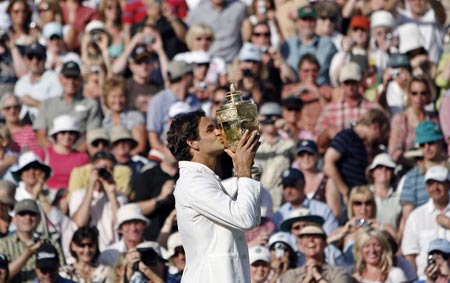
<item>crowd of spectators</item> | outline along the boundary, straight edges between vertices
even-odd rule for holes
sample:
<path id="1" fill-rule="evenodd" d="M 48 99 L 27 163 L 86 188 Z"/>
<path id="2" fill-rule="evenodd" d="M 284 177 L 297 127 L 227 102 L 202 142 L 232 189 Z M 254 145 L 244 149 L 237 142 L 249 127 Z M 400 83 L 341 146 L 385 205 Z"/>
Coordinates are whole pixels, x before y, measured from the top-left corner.
<path id="1" fill-rule="evenodd" d="M 250 260 L 251 283 L 402 282 L 450 282 L 450 25 L 450 2 L 440 0 L 39 0 L 0 0 L 0 282 L 155 282 L 180 283 L 186 260 L 177 225 L 174 192 L 178 175 L 178 163 L 167 148 L 167 132 L 174 116 L 199 109 L 215 120 L 217 110 L 227 102 L 228 83 L 233 80 L 244 99 L 253 101 L 258 106 L 261 137 L 253 177 L 261 182 L 261 224 L 246 233 L 249 253 L 239 255 Z M 215 172 L 223 181 L 233 177 L 232 160 L 224 153 Z"/>

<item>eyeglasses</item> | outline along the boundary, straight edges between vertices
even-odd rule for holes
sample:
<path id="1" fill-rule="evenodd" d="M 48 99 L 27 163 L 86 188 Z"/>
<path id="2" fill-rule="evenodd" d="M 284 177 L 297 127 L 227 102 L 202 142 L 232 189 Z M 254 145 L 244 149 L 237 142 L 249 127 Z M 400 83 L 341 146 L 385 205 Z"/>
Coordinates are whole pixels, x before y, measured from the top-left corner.
<path id="1" fill-rule="evenodd" d="M 305 150 L 302 151 L 297 154 L 297 156 L 301 157 L 308 156 L 314 156 L 314 154 Z"/>
<path id="2" fill-rule="evenodd" d="M 27 57 L 29 61 L 30 59 L 30 61 L 34 59 L 35 57 L 38 61 L 42 61 L 44 58 L 45 57 L 35 54 L 28 54 Z"/>
<path id="3" fill-rule="evenodd" d="M 107 140 L 97 139 L 99 140 L 94 140 L 91 144 L 92 146 L 97 147 L 101 145 L 104 145 L 102 146 L 106 147 L 110 144 L 109 143 Z"/>
<path id="4" fill-rule="evenodd" d="M 8 106 L 4 106 L 3 109 L 3 110 L 8 111 L 14 109 L 14 110 L 18 110 L 22 107 L 19 105 L 12 105 Z"/>
<path id="5" fill-rule="evenodd" d="M 270 33 L 269 32 L 265 33 L 253 32 L 253 33 L 252 35 L 256 37 L 263 37 L 261 36 L 266 37 L 270 37 Z"/>
<path id="6" fill-rule="evenodd" d="M 38 216 L 37 215 L 37 213 L 30 211 L 22 211 L 17 213 L 18 215 L 23 217 L 24 216 L 28 215 L 34 217 Z"/>
<path id="7" fill-rule="evenodd" d="M 425 147 L 425 145 L 432 146 L 436 144 L 436 141 L 432 141 L 430 142 L 425 142 L 418 145 L 421 147 Z"/>
<path id="8" fill-rule="evenodd" d="M 78 246 L 83 248 L 85 247 L 92 248 L 96 245 L 93 243 L 89 242 L 87 243 L 82 243 L 78 244 Z"/>
<path id="9" fill-rule="evenodd" d="M 422 92 L 415 91 L 411 91 L 411 95 L 413 96 L 420 95 L 422 96 L 426 96 L 430 93 L 427 91 L 420 91 Z"/>
<path id="10" fill-rule="evenodd" d="M 361 205 L 369 206 L 373 205 L 373 201 L 371 200 L 367 200 L 369 201 L 353 201 L 353 205 L 358 206 L 363 206 Z"/>
<path id="11" fill-rule="evenodd" d="M 212 37 L 208 36 L 204 36 L 206 37 L 196 37 L 195 40 L 198 41 L 203 41 L 201 40 L 208 41 L 212 41 Z"/>

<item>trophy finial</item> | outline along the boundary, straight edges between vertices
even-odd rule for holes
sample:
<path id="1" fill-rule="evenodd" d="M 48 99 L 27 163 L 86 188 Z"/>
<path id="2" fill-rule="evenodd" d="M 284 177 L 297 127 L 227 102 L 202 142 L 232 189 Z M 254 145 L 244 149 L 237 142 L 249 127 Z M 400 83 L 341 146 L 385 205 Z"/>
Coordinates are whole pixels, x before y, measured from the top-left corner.
<path id="1" fill-rule="evenodd" d="M 235 86 L 233 81 L 231 81 L 230 84 L 230 91 L 231 93 L 235 92 Z"/>

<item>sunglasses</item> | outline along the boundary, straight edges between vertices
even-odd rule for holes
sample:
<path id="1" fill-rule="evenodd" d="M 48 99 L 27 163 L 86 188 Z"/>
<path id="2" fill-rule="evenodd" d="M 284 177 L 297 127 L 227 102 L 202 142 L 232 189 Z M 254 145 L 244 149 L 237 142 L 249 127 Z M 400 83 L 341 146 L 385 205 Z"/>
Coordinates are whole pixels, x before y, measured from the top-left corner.
<path id="1" fill-rule="evenodd" d="M 301 108 L 291 107 L 290 107 L 285 108 L 288 109 L 286 110 L 290 112 L 293 111 L 297 112 L 301 111 Z"/>
<path id="2" fill-rule="evenodd" d="M 8 111 L 12 109 L 17 110 L 18 110 L 22 107 L 19 105 L 12 105 L 8 106 L 2 107 L 4 108 L 2 109 Z"/>
<path id="3" fill-rule="evenodd" d="M 92 146 L 96 147 L 100 146 L 101 143 L 104 147 L 107 147 L 109 144 L 109 142 L 105 140 L 99 139 L 98 140 L 94 140 L 91 144 Z"/>
<path id="4" fill-rule="evenodd" d="M 203 41 L 201 40 L 208 41 L 212 41 L 212 37 L 206 36 L 208 37 L 196 37 L 195 40 L 198 41 Z"/>
<path id="5" fill-rule="evenodd" d="M 224 101 L 220 100 L 215 100 L 214 99 L 213 104 L 217 106 L 222 105 L 225 103 Z"/>
<path id="6" fill-rule="evenodd" d="M 302 151 L 297 154 L 297 156 L 301 157 L 308 156 L 314 156 L 314 154 L 305 150 Z"/>
<path id="7" fill-rule="evenodd" d="M 61 131 L 56 134 L 64 134 L 62 135 L 67 134 L 78 134 L 78 132 L 74 131 Z"/>
<path id="8" fill-rule="evenodd" d="M 208 68 L 210 64 L 208 63 L 197 63 L 193 64 L 193 67 L 197 69 L 200 69 L 202 67 L 206 67 Z"/>
<path id="9" fill-rule="evenodd" d="M 430 93 L 427 91 L 420 91 L 422 92 L 415 91 L 411 91 L 411 95 L 414 96 L 420 95 L 422 96 L 426 96 Z"/>
<path id="10" fill-rule="evenodd" d="M 358 31 L 367 32 L 367 29 L 360 27 L 355 27 L 351 29 L 354 31 Z"/>
<path id="11" fill-rule="evenodd" d="M 36 217 L 37 215 L 37 213 L 30 211 L 23 211 L 16 213 L 20 216 L 24 216 L 29 215 L 29 216 Z"/>
<path id="12" fill-rule="evenodd" d="M 425 145 L 431 146 L 436 144 L 436 141 L 431 141 L 433 142 L 427 142 L 419 144 L 420 147 L 425 147 Z"/>
<path id="13" fill-rule="evenodd" d="M 78 244 L 78 246 L 83 248 L 85 247 L 92 248 L 96 245 L 94 243 L 90 243 L 91 242 L 87 243 L 82 243 Z"/>
<path id="14" fill-rule="evenodd" d="M 336 22 L 337 20 L 337 18 L 336 17 L 322 16 L 321 15 L 320 19 L 325 21 L 326 20 L 330 20 L 330 22 Z"/>
<path id="15" fill-rule="evenodd" d="M 27 55 L 28 60 L 30 60 L 30 61 L 34 59 L 35 57 L 38 61 L 42 61 L 44 58 L 45 57 L 35 54 L 31 54 Z"/>
<path id="16" fill-rule="evenodd" d="M 363 206 L 361 205 L 369 206 L 373 205 L 373 201 L 371 200 L 367 200 L 369 201 L 353 201 L 353 205 L 358 206 Z"/>
<path id="17" fill-rule="evenodd" d="M 270 37 L 270 33 L 263 33 L 253 32 L 253 36 L 258 37 L 263 37 L 261 36 L 266 37 Z"/>
<path id="18" fill-rule="evenodd" d="M 49 39 L 53 41 L 54 40 L 59 40 L 62 38 L 58 35 L 52 35 Z"/>

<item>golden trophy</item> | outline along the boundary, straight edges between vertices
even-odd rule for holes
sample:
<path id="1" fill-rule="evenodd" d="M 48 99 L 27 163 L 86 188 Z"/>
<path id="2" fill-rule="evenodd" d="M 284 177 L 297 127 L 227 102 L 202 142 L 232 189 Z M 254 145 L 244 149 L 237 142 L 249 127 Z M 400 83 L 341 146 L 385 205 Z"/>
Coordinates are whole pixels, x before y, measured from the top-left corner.
<path id="1" fill-rule="evenodd" d="M 242 98 L 242 92 L 235 90 L 234 82 L 230 82 L 230 91 L 226 95 L 226 103 L 218 109 L 216 113 L 216 116 L 225 146 L 233 151 L 235 151 L 238 144 L 242 136 L 246 130 L 252 131 L 255 130 L 259 131 L 258 113 L 257 106 L 251 101 L 244 101 Z"/>

